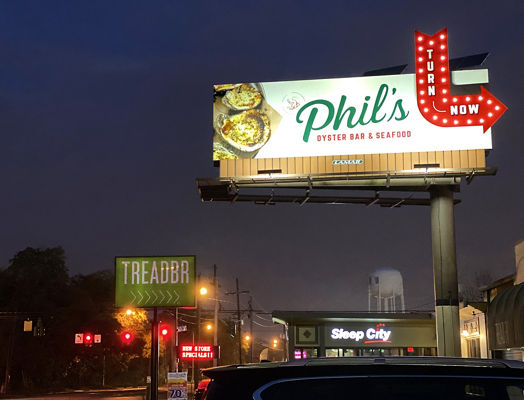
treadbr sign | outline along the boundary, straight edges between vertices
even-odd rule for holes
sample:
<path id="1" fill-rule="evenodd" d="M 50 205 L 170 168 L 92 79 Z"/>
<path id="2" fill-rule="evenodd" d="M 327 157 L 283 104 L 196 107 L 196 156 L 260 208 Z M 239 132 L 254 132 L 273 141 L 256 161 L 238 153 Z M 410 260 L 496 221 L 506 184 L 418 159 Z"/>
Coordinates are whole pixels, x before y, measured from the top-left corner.
<path id="1" fill-rule="evenodd" d="M 115 306 L 120 307 L 195 307 L 195 256 L 161 256 L 157 257 L 115 257 Z"/>

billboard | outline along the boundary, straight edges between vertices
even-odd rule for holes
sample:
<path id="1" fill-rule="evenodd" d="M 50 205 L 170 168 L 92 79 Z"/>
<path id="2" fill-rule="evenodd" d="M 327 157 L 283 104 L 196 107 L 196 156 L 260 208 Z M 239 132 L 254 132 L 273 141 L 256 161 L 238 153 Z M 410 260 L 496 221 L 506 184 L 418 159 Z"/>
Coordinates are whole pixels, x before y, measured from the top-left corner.
<path id="1" fill-rule="evenodd" d="M 195 262 L 195 256 L 165 256 L 151 257 L 115 257 L 115 307 L 195 307 Z"/>
<path id="2" fill-rule="evenodd" d="M 213 120 L 214 127 L 213 146 L 213 160 L 235 165 L 235 171 L 268 169 L 299 173 L 286 165 L 290 159 L 305 166 L 312 157 L 324 164 L 318 157 L 334 157 L 327 160 L 330 165 L 325 172 L 338 172 L 332 168 L 338 165 L 364 165 L 366 155 L 403 154 L 461 151 L 474 151 L 475 162 L 460 163 L 460 167 L 484 166 L 483 151 L 492 147 L 490 128 L 507 108 L 482 86 L 478 93 L 455 94 L 453 83 L 461 83 L 449 69 L 447 29 L 444 29 L 431 36 L 415 31 L 415 74 L 296 81 L 243 83 L 214 85 Z M 487 70 L 460 71 L 460 77 L 468 84 L 487 83 Z M 413 163 L 402 161 L 402 167 Z"/>

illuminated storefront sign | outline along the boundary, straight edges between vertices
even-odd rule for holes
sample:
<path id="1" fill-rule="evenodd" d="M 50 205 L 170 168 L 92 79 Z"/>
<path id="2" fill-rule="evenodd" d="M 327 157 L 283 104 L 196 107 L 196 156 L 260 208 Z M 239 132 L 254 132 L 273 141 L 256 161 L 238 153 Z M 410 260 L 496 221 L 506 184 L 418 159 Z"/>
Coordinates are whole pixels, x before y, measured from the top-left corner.
<path id="1" fill-rule="evenodd" d="M 211 360 L 218 357 L 218 350 L 216 346 L 208 345 L 179 345 L 178 348 L 178 353 L 180 358 L 184 360 L 193 360 L 191 359 L 200 360 Z"/>
<path id="2" fill-rule="evenodd" d="M 451 94 L 453 79 L 449 69 L 447 29 L 444 29 L 432 36 L 415 31 L 416 74 L 317 80 L 220 85 L 215 85 L 213 116 L 214 125 L 213 160 L 328 156 L 484 149 L 491 149 L 492 145 L 490 128 L 507 108 L 484 88 L 477 94 L 456 96 Z M 336 159 L 334 166 L 358 162 Z"/>
<path id="3" fill-rule="evenodd" d="M 331 331 L 331 338 L 337 340 L 351 340 L 357 342 L 364 341 L 362 342 L 366 344 L 373 343 L 391 343 L 390 339 L 392 331 L 385 328 L 385 324 L 377 324 L 376 328 L 369 328 L 365 330 L 347 330 L 343 328 L 333 328 Z"/>

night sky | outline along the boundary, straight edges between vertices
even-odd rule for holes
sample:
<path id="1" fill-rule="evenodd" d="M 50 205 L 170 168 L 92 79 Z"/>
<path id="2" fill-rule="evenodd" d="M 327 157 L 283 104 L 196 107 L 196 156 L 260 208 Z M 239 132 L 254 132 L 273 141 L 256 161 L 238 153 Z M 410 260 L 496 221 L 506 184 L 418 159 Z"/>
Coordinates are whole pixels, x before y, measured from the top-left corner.
<path id="1" fill-rule="evenodd" d="M 298 1 L 27 1 L 0 1 L 0 8 L 0 256 L 0 266 L 6 267 L 15 253 L 27 247 L 64 246 L 71 275 L 112 268 L 115 255 L 196 255 L 198 270 L 208 276 L 216 262 L 223 292 L 234 289 L 234 278 L 239 277 L 241 289 L 251 290 L 257 309 L 320 310 L 367 310 L 367 275 L 378 267 L 393 267 L 403 272 L 407 309 L 431 309 L 433 298 L 430 217 L 429 207 L 380 208 L 355 205 L 295 205 L 257 206 L 253 204 L 201 203 L 194 179 L 219 176 L 212 162 L 212 83 L 253 82 L 357 76 L 368 70 L 408 63 L 408 73 L 413 72 L 413 30 L 432 34 L 448 26 L 451 59 L 489 51 L 490 91 L 509 108 L 493 128 L 493 149 L 486 163 L 499 168 L 496 177 L 476 177 L 470 186 L 463 183 L 455 213 L 459 277 L 465 281 L 473 279 L 475 271 L 490 271 L 494 280 L 515 271 L 513 244 L 524 238 L 523 85 L 524 2 L 520 1 Z"/>

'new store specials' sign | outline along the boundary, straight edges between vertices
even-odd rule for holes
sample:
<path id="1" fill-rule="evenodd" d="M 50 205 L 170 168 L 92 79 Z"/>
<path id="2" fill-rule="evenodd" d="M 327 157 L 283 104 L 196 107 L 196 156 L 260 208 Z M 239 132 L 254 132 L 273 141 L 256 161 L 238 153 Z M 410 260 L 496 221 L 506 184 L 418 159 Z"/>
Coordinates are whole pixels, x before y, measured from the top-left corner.
<path id="1" fill-rule="evenodd" d="M 334 79 L 241 84 L 214 85 L 214 160 L 246 158 L 274 158 L 415 152 L 480 149 L 490 149 L 492 145 L 490 128 L 507 108 L 484 88 L 478 93 L 458 96 L 452 95 L 449 66 L 447 29 L 430 36 L 415 31 L 415 74 Z"/>

